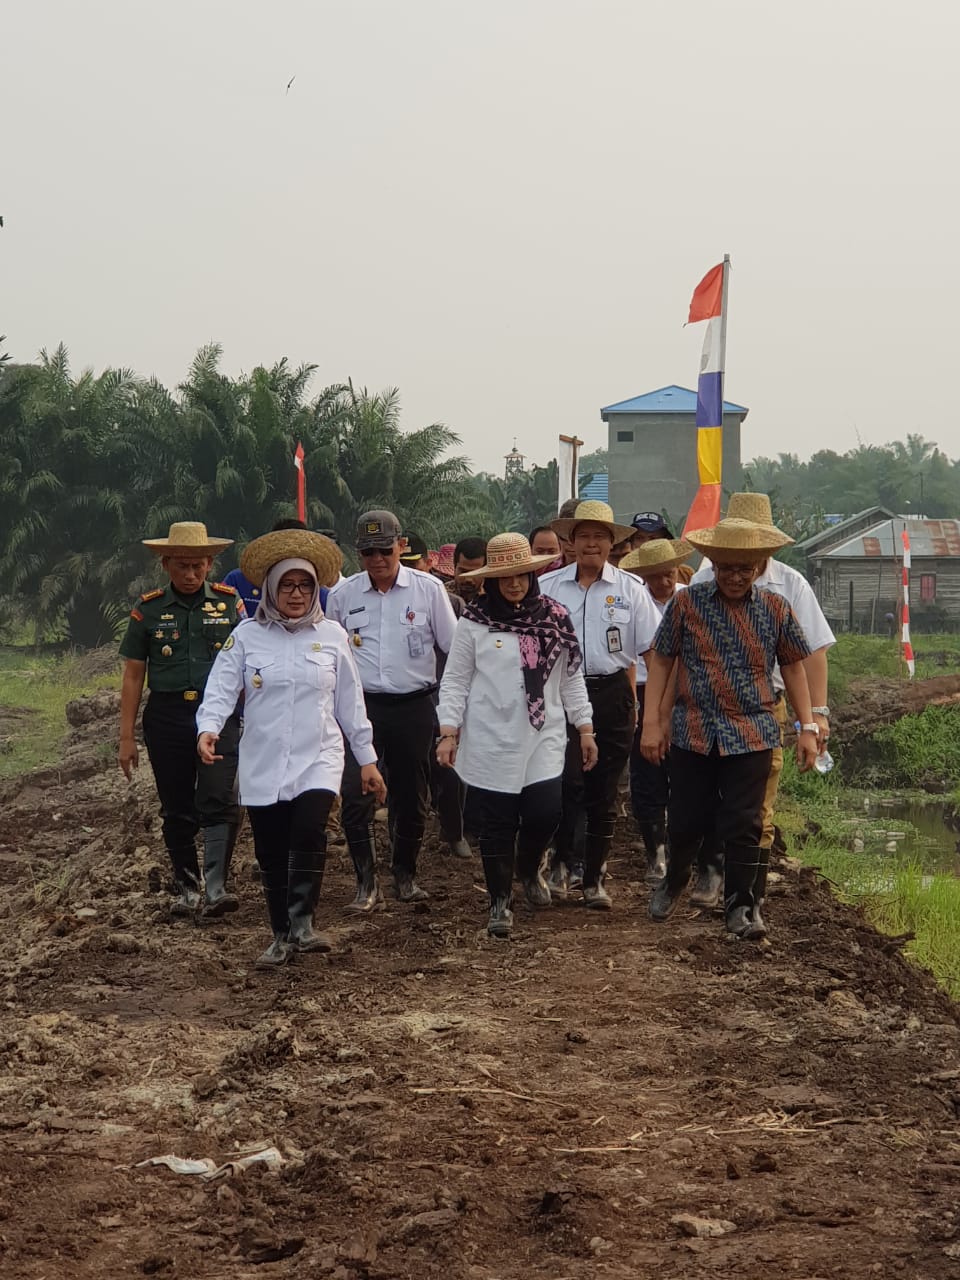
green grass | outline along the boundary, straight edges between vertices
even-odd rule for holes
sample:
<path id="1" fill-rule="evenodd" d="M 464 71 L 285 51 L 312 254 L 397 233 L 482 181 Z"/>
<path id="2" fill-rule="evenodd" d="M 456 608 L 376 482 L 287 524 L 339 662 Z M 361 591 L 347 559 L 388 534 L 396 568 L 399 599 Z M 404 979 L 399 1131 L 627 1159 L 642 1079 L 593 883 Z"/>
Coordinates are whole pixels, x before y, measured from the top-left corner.
<path id="1" fill-rule="evenodd" d="M 829 654 L 830 682 L 830 698 L 835 704 L 842 701 L 852 680 L 872 676 L 892 678 L 906 677 L 906 671 L 901 660 L 901 645 L 898 637 L 890 637 L 842 633 Z M 913 636 L 917 662 L 916 677 L 920 678 L 960 671 L 960 635 L 936 633 Z"/>
<path id="2" fill-rule="evenodd" d="M 84 659 L 70 656 L 60 658 L 27 656 L 22 652 L 0 652 L 0 740 L 6 740 L 0 753 L 0 779 L 11 777 L 30 769 L 54 763 L 59 759 L 61 743 L 68 728 L 65 717 L 66 704 L 73 699 L 102 688 L 119 688 L 118 674 L 89 676 L 84 666 Z M 20 717 L 4 716 L 4 708 L 18 709 L 30 713 Z"/>
<path id="3" fill-rule="evenodd" d="M 876 758 L 870 765 L 887 786 L 900 787 L 942 789 L 944 785 L 960 777 L 960 714 L 955 707 L 930 705 L 919 716 L 907 716 L 876 731 L 871 740 L 877 746 Z"/>

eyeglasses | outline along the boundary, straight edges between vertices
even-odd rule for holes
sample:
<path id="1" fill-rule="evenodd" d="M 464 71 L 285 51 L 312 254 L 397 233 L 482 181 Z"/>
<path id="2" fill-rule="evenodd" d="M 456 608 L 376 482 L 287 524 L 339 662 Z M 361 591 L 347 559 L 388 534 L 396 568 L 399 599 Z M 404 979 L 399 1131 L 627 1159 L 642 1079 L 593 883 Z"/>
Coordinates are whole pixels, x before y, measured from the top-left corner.
<path id="1" fill-rule="evenodd" d="M 312 594 L 315 584 L 311 581 L 299 581 L 290 583 L 282 582 L 278 585 L 278 593 L 291 594 L 297 593 L 303 596 L 308 596 Z"/>
<path id="2" fill-rule="evenodd" d="M 395 549 L 396 543 L 387 548 L 375 547 L 362 548 L 358 551 L 362 558 L 371 558 L 376 556 L 389 557 Z"/>
<path id="3" fill-rule="evenodd" d="M 714 566 L 715 572 L 731 577 L 749 577 L 753 575 L 758 565 L 752 564 L 718 564 Z"/>

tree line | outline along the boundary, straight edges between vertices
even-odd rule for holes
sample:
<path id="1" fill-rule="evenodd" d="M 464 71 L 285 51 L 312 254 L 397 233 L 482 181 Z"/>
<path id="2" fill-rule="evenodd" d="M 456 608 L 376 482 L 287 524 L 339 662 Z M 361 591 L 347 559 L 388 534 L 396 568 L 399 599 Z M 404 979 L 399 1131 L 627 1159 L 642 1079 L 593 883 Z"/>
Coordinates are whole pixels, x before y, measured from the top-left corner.
<path id="1" fill-rule="evenodd" d="M 557 466 L 535 467 L 508 481 L 471 472 L 466 458 L 450 452 L 461 443 L 456 433 L 438 422 L 413 430 L 401 429 L 399 392 L 394 388 L 375 393 L 343 382 L 309 395 L 314 365 L 291 366 L 286 360 L 232 378 L 221 370 L 221 348 L 213 343 L 199 350 L 184 379 L 174 390 L 120 367 L 73 375 L 65 346 L 20 365 L 0 355 L 0 591 L 8 624 L 30 620 L 39 635 L 57 635 L 82 648 L 113 639 L 137 592 L 155 584 L 159 572 L 139 540 L 164 534 L 175 520 L 202 520 L 211 533 L 237 541 L 217 562 L 221 574 L 235 566 L 242 546 L 281 518 L 296 515 L 293 455 L 298 440 L 304 447 L 308 524 L 337 531 L 350 564 L 357 517 L 368 508 L 388 508 L 432 546 L 471 535 L 487 537 L 507 529 L 524 531 L 556 515 Z"/>

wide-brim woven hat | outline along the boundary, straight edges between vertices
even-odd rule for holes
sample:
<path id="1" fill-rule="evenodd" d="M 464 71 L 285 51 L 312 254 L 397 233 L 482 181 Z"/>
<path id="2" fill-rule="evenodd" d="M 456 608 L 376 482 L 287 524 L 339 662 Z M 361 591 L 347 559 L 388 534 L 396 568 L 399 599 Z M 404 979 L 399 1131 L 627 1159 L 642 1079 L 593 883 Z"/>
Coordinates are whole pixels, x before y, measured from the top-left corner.
<path id="1" fill-rule="evenodd" d="M 608 528 L 612 536 L 614 545 L 632 537 L 636 531 L 633 527 L 616 523 L 612 508 L 606 503 L 596 500 L 585 500 L 578 505 L 573 517 L 555 519 L 550 526 L 560 537 L 570 539 L 576 525 L 588 521 L 601 524 Z"/>
<path id="2" fill-rule="evenodd" d="M 287 559 L 304 559 L 315 567 L 319 586 L 330 587 L 336 583 L 342 568 L 343 560 L 339 547 L 327 537 L 307 530 L 291 529 L 267 533 L 249 543 L 242 554 L 240 564 L 241 572 L 256 587 L 261 587 L 269 570 L 276 564 Z"/>
<path id="3" fill-rule="evenodd" d="M 681 539 L 656 539 L 643 544 L 640 548 L 631 551 L 619 561 L 618 569 L 643 573 L 664 572 L 680 566 L 690 555 L 693 549 L 689 543 Z"/>
<path id="4" fill-rule="evenodd" d="M 710 528 L 686 533 L 685 540 L 715 563 L 739 563 L 745 561 L 760 561 L 767 558 L 783 547 L 793 543 L 793 539 L 774 526 L 765 526 L 743 519 L 726 517 Z"/>
<path id="5" fill-rule="evenodd" d="M 731 495 L 728 502 L 726 517 L 746 520 L 768 527 L 774 527 L 774 523 L 771 504 L 769 496 L 763 493 L 747 492 L 739 492 Z"/>
<path id="6" fill-rule="evenodd" d="M 214 538 L 208 535 L 205 524 L 201 522 L 177 522 L 170 525 L 167 538 L 142 539 L 143 544 L 155 554 L 161 556 L 184 555 L 197 555 L 214 556 L 233 544 L 233 539 Z"/>
<path id="7" fill-rule="evenodd" d="M 434 567 L 437 573 L 446 578 L 453 578 L 455 574 L 454 556 L 456 544 L 442 544 L 437 553 L 437 559 Z"/>
<path id="8" fill-rule="evenodd" d="M 460 580 L 492 577 L 498 578 L 533 572 L 551 562 L 556 558 L 553 554 L 533 555 L 527 538 L 518 533 L 504 533 L 493 536 L 487 544 L 487 562 L 483 567 L 460 575 Z"/>

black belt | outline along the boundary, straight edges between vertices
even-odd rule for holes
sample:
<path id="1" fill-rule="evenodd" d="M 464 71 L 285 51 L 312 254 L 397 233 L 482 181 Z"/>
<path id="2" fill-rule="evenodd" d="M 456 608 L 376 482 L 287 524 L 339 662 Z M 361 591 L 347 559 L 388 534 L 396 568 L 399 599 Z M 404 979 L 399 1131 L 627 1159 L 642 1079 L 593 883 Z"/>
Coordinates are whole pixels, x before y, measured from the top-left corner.
<path id="1" fill-rule="evenodd" d="M 366 700 L 388 704 L 402 703 L 432 695 L 439 689 L 439 684 L 436 683 L 417 690 L 404 693 L 400 693 L 365 691 L 364 695 Z"/>
<path id="2" fill-rule="evenodd" d="M 162 699 L 172 699 L 189 703 L 199 702 L 202 698 L 202 692 L 194 690 L 168 691 L 149 690 L 149 694 L 151 698 Z"/>
<path id="3" fill-rule="evenodd" d="M 627 677 L 627 668 L 620 668 L 615 672 L 598 675 L 585 675 L 585 681 L 589 686 L 591 683 L 596 684 L 616 679 L 623 679 Z"/>

